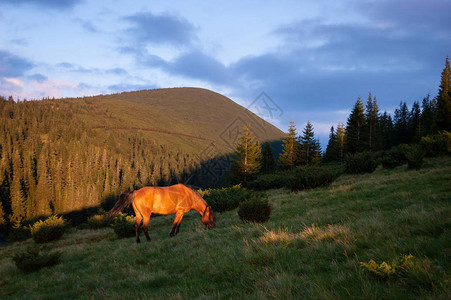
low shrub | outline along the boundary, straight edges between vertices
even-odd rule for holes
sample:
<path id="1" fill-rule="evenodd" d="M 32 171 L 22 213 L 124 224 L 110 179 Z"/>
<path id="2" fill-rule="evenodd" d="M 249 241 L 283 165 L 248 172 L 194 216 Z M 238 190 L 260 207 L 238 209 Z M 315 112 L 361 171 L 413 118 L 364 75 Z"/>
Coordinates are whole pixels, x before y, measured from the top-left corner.
<path id="1" fill-rule="evenodd" d="M 395 147 L 389 150 L 384 152 L 380 160 L 384 169 L 392 169 L 407 163 L 407 160 L 405 154 L 405 146 L 401 146 L 403 147 Z"/>
<path id="2" fill-rule="evenodd" d="M 135 216 L 131 216 L 121 213 L 119 213 L 113 220 L 111 226 L 116 234 L 119 238 L 123 238 L 130 237 L 135 235 L 135 229 L 134 225 L 135 225 L 136 218 Z"/>
<path id="3" fill-rule="evenodd" d="M 248 187 L 251 189 L 260 191 L 265 190 L 282 188 L 288 186 L 288 182 L 289 182 L 292 175 L 291 173 L 287 172 L 275 172 L 277 173 L 259 175 L 255 180 L 248 183 Z"/>
<path id="4" fill-rule="evenodd" d="M 375 171 L 378 165 L 378 161 L 371 152 L 361 152 L 353 155 L 347 155 L 345 159 L 345 172 L 351 174 L 356 174 L 371 173 Z"/>
<path id="5" fill-rule="evenodd" d="M 36 271 L 44 267 L 54 266 L 60 262 L 61 252 L 56 251 L 49 253 L 40 253 L 40 248 L 35 245 L 32 245 L 28 247 L 27 251 L 15 254 L 12 256 L 13 260 L 18 268 L 22 271 L 26 273 Z"/>
<path id="6" fill-rule="evenodd" d="M 232 210 L 238 207 L 241 202 L 250 197 L 250 193 L 247 189 L 241 188 L 241 185 L 234 185 L 236 186 L 226 188 L 216 189 L 198 190 L 199 193 L 204 199 L 212 208 L 216 212 L 220 212 Z"/>
<path id="7" fill-rule="evenodd" d="M 254 194 L 252 197 L 240 203 L 239 207 L 238 214 L 240 218 L 243 222 L 258 222 L 262 223 L 268 221 L 270 216 L 272 208 L 267 199 L 260 194 Z"/>
<path id="8" fill-rule="evenodd" d="M 291 191 L 298 191 L 306 189 L 311 189 L 322 186 L 325 186 L 333 182 L 341 173 L 339 169 L 308 165 L 309 166 L 305 166 L 299 167 L 294 170 L 293 175 L 288 182 L 288 185 Z"/>
<path id="9" fill-rule="evenodd" d="M 30 232 L 33 239 L 36 243 L 44 243 L 60 239 L 66 229 L 67 225 L 66 221 L 61 217 L 55 216 L 50 217 L 45 220 L 41 220 L 29 226 Z"/>
<path id="10" fill-rule="evenodd" d="M 435 157 L 437 156 L 446 154 L 448 151 L 448 147 L 450 142 L 450 138 L 449 133 L 445 132 L 437 134 L 431 135 L 424 137 L 421 138 L 420 145 L 424 152 L 427 157 Z"/>
<path id="11" fill-rule="evenodd" d="M 406 156 L 409 170 L 410 169 L 420 169 L 423 163 L 425 154 L 423 150 L 420 146 L 416 145 L 412 145 L 406 153 Z"/>
<path id="12" fill-rule="evenodd" d="M 106 221 L 104 220 L 105 216 L 104 214 L 97 214 L 88 218 L 87 223 L 87 228 L 92 229 L 97 229 L 105 227 L 108 225 Z"/>

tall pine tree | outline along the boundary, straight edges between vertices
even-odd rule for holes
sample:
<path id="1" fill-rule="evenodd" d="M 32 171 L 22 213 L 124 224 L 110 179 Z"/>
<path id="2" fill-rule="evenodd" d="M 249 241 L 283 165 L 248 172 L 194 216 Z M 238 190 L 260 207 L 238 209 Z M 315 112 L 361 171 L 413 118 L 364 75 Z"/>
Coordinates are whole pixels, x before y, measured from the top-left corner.
<path id="1" fill-rule="evenodd" d="M 251 131 L 249 126 L 245 126 L 245 127 L 240 137 L 234 154 L 236 158 L 234 160 L 233 170 L 235 175 L 240 182 L 245 184 L 256 176 L 260 170 L 261 164 L 261 147 L 259 142 L 255 138 Z"/>
<path id="2" fill-rule="evenodd" d="M 290 126 L 288 132 L 283 140 L 282 148 L 282 153 L 279 157 L 279 165 L 281 169 L 292 169 L 299 164 L 299 153 L 300 153 L 298 137 L 296 130 L 296 126 L 295 126 L 293 121 L 291 121 Z"/>
<path id="3" fill-rule="evenodd" d="M 437 99 L 437 110 L 435 119 L 436 121 L 436 129 L 439 131 L 451 131 L 451 79 L 449 57 L 446 57 L 445 67 L 442 72 L 440 85 L 439 89 L 439 93 Z"/>
<path id="4" fill-rule="evenodd" d="M 380 138 L 379 109 L 377 103 L 376 97 L 372 98 L 372 95 L 370 91 L 367 102 L 366 109 L 366 120 L 365 133 L 364 137 L 367 142 L 367 148 L 371 151 L 378 151 L 380 148 L 380 142 L 381 136 Z"/>
<path id="5" fill-rule="evenodd" d="M 261 172 L 264 173 L 270 173 L 275 171 L 277 166 L 276 167 L 276 163 L 273 151 L 270 143 L 268 142 L 263 145 L 262 153 Z"/>
<path id="6" fill-rule="evenodd" d="M 313 126 L 309 120 L 304 128 L 302 136 L 300 138 L 301 164 L 311 164 L 315 155 L 318 155 L 321 150 L 320 145 L 316 137 L 315 139 Z"/>
<path id="7" fill-rule="evenodd" d="M 349 117 L 348 117 L 346 129 L 345 148 L 347 153 L 353 154 L 357 152 L 360 152 L 366 149 L 366 144 L 364 138 L 364 130 L 366 119 L 364 110 L 364 106 L 360 96 L 359 96 L 353 108 Z"/>

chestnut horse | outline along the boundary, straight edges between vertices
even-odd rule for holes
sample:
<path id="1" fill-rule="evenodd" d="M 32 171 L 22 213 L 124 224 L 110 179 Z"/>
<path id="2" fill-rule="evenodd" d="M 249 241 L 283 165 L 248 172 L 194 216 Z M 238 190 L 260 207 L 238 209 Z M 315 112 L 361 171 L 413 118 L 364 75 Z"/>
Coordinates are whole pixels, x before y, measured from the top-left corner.
<path id="1" fill-rule="evenodd" d="M 184 214 L 192 209 L 198 211 L 202 217 L 202 223 L 209 229 L 216 227 L 215 223 L 216 219 L 212 209 L 199 194 L 183 184 L 172 185 L 174 186 L 162 187 L 146 187 L 127 193 L 121 194 L 119 199 L 111 210 L 106 215 L 106 220 L 110 220 L 120 211 L 132 204 L 136 217 L 135 227 L 136 237 L 136 243 L 141 242 L 139 237 L 141 224 L 142 221 L 143 229 L 147 242 L 151 240 L 148 233 L 148 226 L 150 219 L 151 213 L 162 214 L 160 215 L 176 214 L 170 235 L 172 237 L 178 234 L 181 222 Z"/>

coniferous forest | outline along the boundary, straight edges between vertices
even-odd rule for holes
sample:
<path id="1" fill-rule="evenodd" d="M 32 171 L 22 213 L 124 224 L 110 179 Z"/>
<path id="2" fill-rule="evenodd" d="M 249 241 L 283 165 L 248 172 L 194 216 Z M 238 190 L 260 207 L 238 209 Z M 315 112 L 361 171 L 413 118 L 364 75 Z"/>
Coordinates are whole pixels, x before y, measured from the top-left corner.
<path id="1" fill-rule="evenodd" d="M 121 192 L 148 185 L 168 184 L 176 178 L 181 181 L 196 168 L 198 162 L 193 155 L 143 137 L 139 132 L 116 131 L 106 132 L 91 127 L 73 116 L 94 111 L 96 106 L 84 101 L 73 101 L 69 100 L 59 101 L 50 100 L 17 102 L 0 98 L 0 146 L 0 224 L 8 221 L 13 225 L 40 217 L 55 214 L 63 214 L 101 205 L 111 197 L 115 198 Z"/>

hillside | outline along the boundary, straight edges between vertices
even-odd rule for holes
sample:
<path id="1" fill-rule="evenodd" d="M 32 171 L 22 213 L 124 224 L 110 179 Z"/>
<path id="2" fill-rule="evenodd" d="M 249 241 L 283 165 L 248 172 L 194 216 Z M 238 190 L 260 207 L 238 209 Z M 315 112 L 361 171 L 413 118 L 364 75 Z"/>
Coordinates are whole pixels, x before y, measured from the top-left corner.
<path id="1" fill-rule="evenodd" d="M 184 149 L 189 149 L 189 152 L 200 152 L 212 142 L 216 145 L 216 149 L 221 155 L 234 150 L 236 130 L 241 130 L 243 126 L 249 124 L 256 137 L 262 142 L 282 140 L 283 132 L 248 110 L 222 95 L 205 89 L 195 88 L 171 88 L 165 89 L 147 90 L 86 98 L 90 101 L 95 101 L 97 105 L 108 106 L 115 106 L 109 112 L 113 114 L 114 119 L 102 118 L 96 120 L 96 127 L 104 126 L 109 129 L 126 128 L 139 128 L 153 138 L 157 138 L 162 143 L 170 145 L 175 144 Z"/>
<path id="2" fill-rule="evenodd" d="M 84 210 L 97 207 L 110 199 L 114 201 L 120 193 L 147 185 L 165 185 L 178 182 L 199 186 L 218 184 L 224 179 L 230 161 L 223 157 L 231 153 L 239 130 L 249 123 L 259 141 L 280 141 L 284 134 L 278 129 L 227 98 L 211 91 L 195 88 L 176 88 L 156 90 L 142 91 L 82 98 L 16 102 L 0 99 L 0 226 L 5 222 L 16 224 L 42 216 L 79 212 L 85 218 Z M 219 167 L 213 165 L 219 160 L 223 162 Z"/>
<path id="3" fill-rule="evenodd" d="M 184 217 L 179 235 L 169 238 L 173 216 L 165 216 L 151 219 L 149 232 L 153 242 L 136 244 L 134 238 L 117 239 L 111 228 L 88 230 L 71 229 L 61 240 L 44 245 L 44 251 L 62 251 L 61 264 L 24 275 L 14 264 L 10 256 L 25 249 L 34 242 L 30 240 L 0 247 L 0 297 L 5 299 L 42 298 L 99 298 L 192 299 L 196 298 L 239 299 L 449 299 L 451 294 L 450 272 L 451 210 L 450 204 L 451 160 L 449 156 L 426 160 L 422 169 L 413 171 L 404 166 L 389 170 L 379 168 L 373 174 L 357 175 L 342 175 L 330 186 L 293 194 L 286 190 L 272 190 L 267 192 L 273 210 L 269 221 L 263 224 L 245 224 L 240 221 L 236 210 L 217 214 L 217 229 L 205 230 L 197 212 L 189 213 Z M 384 278 L 367 271 L 359 263 L 374 260 L 379 264 L 392 261 L 409 254 L 413 255 L 411 267 L 404 273 Z"/>

